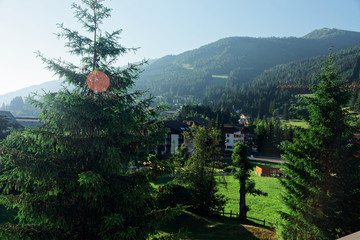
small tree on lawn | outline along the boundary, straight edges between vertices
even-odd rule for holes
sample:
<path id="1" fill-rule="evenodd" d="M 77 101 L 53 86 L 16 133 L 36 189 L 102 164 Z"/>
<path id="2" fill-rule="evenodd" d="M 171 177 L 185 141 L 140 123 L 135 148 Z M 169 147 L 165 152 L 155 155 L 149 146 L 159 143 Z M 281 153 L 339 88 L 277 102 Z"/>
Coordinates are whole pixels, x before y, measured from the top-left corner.
<path id="1" fill-rule="evenodd" d="M 310 115 L 307 129 L 298 130 L 293 143 L 287 142 L 282 145 L 285 152 L 284 156 L 289 162 L 285 164 L 287 177 L 282 182 L 285 188 L 284 201 L 289 210 L 282 213 L 283 222 L 281 229 L 281 235 L 283 239 L 335 239 L 339 237 L 359 230 L 360 222 L 360 164 L 359 157 L 357 152 L 359 148 L 354 139 L 354 128 L 350 125 L 347 111 L 342 108 L 348 101 L 349 95 L 347 90 L 341 87 L 343 83 L 340 79 L 335 68 L 330 54 L 327 65 L 323 68 L 323 72 L 317 76 L 319 84 L 313 88 L 315 97 L 308 99 L 308 108 Z"/>
<path id="2" fill-rule="evenodd" d="M 148 150 L 154 149 L 157 141 L 165 137 L 156 124 L 148 123 L 157 114 L 149 108 L 152 99 L 144 97 L 141 91 L 128 92 L 141 71 L 141 64 L 130 64 L 124 69 L 114 66 L 118 57 L 134 49 L 125 48 L 118 43 L 120 31 L 104 32 L 99 28 L 105 18 L 110 17 L 110 9 L 104 6 L 101 0 L 82 0 L 82 5 L 74 4 L 75 16 L 90 36 L 83 36 L 61 24 L 59 37 L 66 39 L 70 53 L 81 57 L 81 66 L 55 59 L 49 59 L 39 55 L 49 69 L 75 88 L 71 91 L 65 88 L 56 93 L 47 93 L 38 100 L 32 100 L 33 104 L 41 108 L 40 119 L 45 123 L 42 127 L 12 134 L 0 146 L 0 163 L 3 168 L 0 175 L 1 202 L 11 208 L 17 208 L 20 222 L 27 225 L 0 226 L 0 236 L 12 239 L 137 239 L 146 239 L 157 230 L 157 226 L 168 216 L 166 211 L 156 211 L 155 206 L 154 191 L 145 172 L 137 171 L 129 171 L 129 167 L 139 161 L 145 161 Z M 105 80 L 100 87 L 96 85 L 101 75 Z"/>
<path id="3" fill-rule="evenodd" d="M 223 195 L 217 193 L 217 183 L 215 177 L 215 164 L 222 156 L 222 151 L 220 131 L 219 129 L 211 128 L 207 129 L 204 127 L 194 127 L 191 132 L 187 137 L 191 137 L 194 149 L 191 156 L 187 162 L 184 170 L 181 174 L 179 181 L 185 185 L 189 189 L 193 199 L 193 209 L 197 212 L 203 214 L 209 214 L 213 211 L 218 211 L 222 209 L 226 202 Z"/>
<path id="4" fill-rule="evenodd" d="M 239 218 L 242 220 L 246 220 L 247 216 L 247 213 L 249 209 L 246 204 L 246 195 L 247 193 L 255 195 L 262 195 L 267 196 L 267 194 L 258 189 L 255 189 L 255 184 L 254 180 L 250 179 L 250 172 L 252 168 L 247 156 L 248 154 L 248 146 L 245 144 L 237 142 L 235 145 L 234 150 L 232 156 L 232 160 L 235 165 L 239 167 L 239 171 L 234 174 L 235 178 L 239 180 L 240 187 L 239 192 L 240 196 L 239 201 Z"/>

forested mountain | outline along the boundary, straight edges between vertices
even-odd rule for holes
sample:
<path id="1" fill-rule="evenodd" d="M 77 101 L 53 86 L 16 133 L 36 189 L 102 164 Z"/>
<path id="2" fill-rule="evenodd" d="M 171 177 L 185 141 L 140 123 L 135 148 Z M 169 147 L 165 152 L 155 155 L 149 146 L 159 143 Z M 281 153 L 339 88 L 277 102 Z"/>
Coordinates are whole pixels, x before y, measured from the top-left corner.
<path id="1" fill-rule="evenodd" d="M 334 29 L 323 28 L 312 32 L 300 38 L 291 37 L 285 38 L 267 38 L 233 37 L 222 39 L 193 50 L 177 55 L 171 55 L 158 59 L 149 61 L 136 84 L 136 88 L 143 89 L 148 89 L 151 94 L 161 97 L 159 101 L 164 101 L 170 104 L 179 103 L 202 103 L 214 108 L 227 109 L 231 111 L 238 110 L 248 113 L 266 115 L 275 115 L 285 113 L 291 108 L 290 100 L 292 95 L 309 92 L 305 89 L 276 89 L 277 85 L 312 83 L 314 74 L 320 71 L 322 63 L 321 59 L 325 59 L 331 46 L 334 53 L 335 62 L 339 69 L 340 75 L 350 82 L 359 80 L 360 65 L 359 48 L 354 46 L 360 46 L 360 33 L 356 32 Z M 48 82 L 42 85 L 36 86 L 5 95 L 0 96 L 0 103 L 9 104 L 12 99 L 17 96 L 26 96 L 31 92 L 42 91 L 57 91 L 60 86 L 61 80 Z M 356 103 L 358 98 L 355 93 L 351 102 Z M 360 111 L 360 96 L 358 105 Z"/>
<path id="2" fill-rule="evenodd" d="M 16 97 L 20 96 L 24 98 L 24 99 L 33 93 L 37 92 L 40 94 L 44 92 L 42 91 L 49 92 L 56 92 L 60 89 L 62 84 L 62 80 L 52 80 L 54 81 L 50 81 L 37 85 L 35 85 L 28 87 L 9 93 L 1 95 L 0 96 L 0 106 L 3 104 L 7 105 Z"/>
<path id="3" fill-rule="evenodd" d="M 265 70 L 280 64 L 284 64 L 299 60 L 322 55 L 327 55 L 330 47 L 335 51 L 360 45 L 360 33 L 342 30 L 324 28 L 312 32 L 300 38 L 291 37 L 285 38 L 278 38 L 274 37 L 268 38 L 234 37 L 226 38 L 210 44 L 206 45 L 194 50 L 188 51 L 176 56 L 167 56 L 159 59 L 145 68 L 145 70 L 137 83 L 137 87 L 143 89 L 149 89 L 152 94 L 168 97 L 169 100 L 175 96 L 180 96 L 191 95 L 197 98 L 202 98 L 206 92 L 213 91 L 214 88 L 230 86 L 239 86 L 244 83 L 248 83 Z"/>
<path id="4" fill-rule="evenodd" d="M 299 94 L 310 93 L 305 84 L 317 84 L 315 80 L 314 75 L 320 72 L 325 63 L 326 56 L 318 56 L 275 66 L 266 70 L 249 82 L 240 86 L 235 84 L 234 86 L 208 89 L 203 100 L 204 104 L 210 104 L 215 108 L 221 108 L 238 109 L 244 112 L 251 113 L 256 116 L 259 112 L 262 115 L 275 115 L 279 114 L 288 115 L 288 111 L 291 106 L 291 104 L 302 100 L 293 96 Z M 360 83 L 360 47 L 354 47 L 345 50 L 341 50 L 333 54 L 334 62 L 337 67 L 339 75 L 343 77 L 344 83 Z M 353 104 L 355 104 L 358 94 L 354 88 Z"/>

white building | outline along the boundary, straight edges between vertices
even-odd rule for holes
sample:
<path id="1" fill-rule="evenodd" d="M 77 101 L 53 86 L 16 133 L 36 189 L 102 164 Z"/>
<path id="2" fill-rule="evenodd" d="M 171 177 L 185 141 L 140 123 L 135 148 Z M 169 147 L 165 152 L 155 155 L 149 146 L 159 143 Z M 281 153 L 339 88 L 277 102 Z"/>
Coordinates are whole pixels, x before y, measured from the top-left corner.
<path id="1" fill-rule="evenodd" d="M 185 138 L 182 133 L 189 130 L 188 125 L 182 122 L 171 120 L 167 121 L 162 122 L 164 125 L 168 130 L 165 141 L 161 144 L 158 145 L 156 151 L 158 154 L 173 153 L 175 152 L 176 147 L 180 147 L 184 142 L 185 144 Z"/>
<path id="2" fill-rule="evenodd" d="M 242 143 L 246 143 L 247 141 L 246 135 L 249 131 L 248 130 L 244 125 L 236 124 L 224 124 L 225 140 L 225 150 L 228 151 L 233 151 L 235 143 L 238 142 Z"/>

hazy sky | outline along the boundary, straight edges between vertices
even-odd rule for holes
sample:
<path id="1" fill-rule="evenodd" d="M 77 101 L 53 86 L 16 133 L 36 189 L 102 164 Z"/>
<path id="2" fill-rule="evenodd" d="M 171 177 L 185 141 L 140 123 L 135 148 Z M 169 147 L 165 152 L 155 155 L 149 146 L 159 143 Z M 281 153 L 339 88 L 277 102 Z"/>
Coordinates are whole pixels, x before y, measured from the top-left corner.
<path id="1" fill-rule="evenodd" d="M 325 27 L 356 31 L 360 32 L 360 0 L 125 0 L 112 0 L 104 3 L 113 9 L 111 18 L 107 19 L 104 24 L 105 30 L 123 29 L 121 44 L 127 47 L 140 47 L 136 54 L 129 54 L 122 57 L 118 64 L 122 66 L 130 62 L 138 61 L 144 58 L 157 58 L 172 54 L 177 54 L 190 50 L 226 37 L 235 36 L 268 37 L 287 37 L 291 36 L 300 37 L 314 30 Z M 58 40 L 53 33 L 57 33 L 56 23 L 63 23 L 67 27 L 80 30 L 80 26 L 72 17 L 73 12 L 70 7 L 73 0 L 0 0 L 0 84 L 0 95 L 22 88 L 58 78 L 48 71 L 39 59 L 35 58 L 34 52 L 40 50 L 46 57 L 55 58 L 70 59 L 62 40 Z"/>

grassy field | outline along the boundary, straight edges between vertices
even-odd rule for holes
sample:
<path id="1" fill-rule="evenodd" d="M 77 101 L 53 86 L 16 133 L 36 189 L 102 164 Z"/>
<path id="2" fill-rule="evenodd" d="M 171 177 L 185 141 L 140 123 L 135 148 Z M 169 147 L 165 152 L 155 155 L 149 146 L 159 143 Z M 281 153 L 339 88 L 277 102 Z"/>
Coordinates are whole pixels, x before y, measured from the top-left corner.
<path id="1" fill-rule="evenodd" d="M 190 64 L 182 64 L 183 68 L 190 70 L 194 70 L 194 66 L 193 68 Z"/>
<path id="2" fill-rule="evenodd" d="M 277 238 L 276 232 L 267 228 L 264 228 L 255 224 L 246 222 L 239 222 L 239 220 L 219 217 L 203 217 L 190 212 L 184 211 L 182 216 L 176 218 L 162 227 L 160 234 L 156 237 L 168 235 L 172 233 L 178 233 L 180 229 L 185 235 L 182 239 L 205 240 L 222 240 L 237 239 L 252 240 L 261 239 L 276 240 Z"/>
<path id="3" fill-rule="evenodd" d="M 212 75 L 212 78 L 218 78 L 223 79 L 227 79 L 230 77 L 226 75 Z"/>
<path id="4" fill-rule="evenodd" d="M 246 195 L 246 203 L 250 209 L 247 216 L 251 217 L 261 219 L 266 221 L 266 226 L 270 226 L 269 222 L 275 223 L 281 219 L 278 211 L 284 211 L 285 208 L 281 200 L 281 194 L 283 190 L 279 179 L 274 177 L 261 177 L 255 174 L 255 169 L 256 165 L 267 166 L 282 169 L 282 165 L 278 163 L 274 163 L 258 161 L 251 161 L 251 163 L 254 168 L 251 173 L 251 178 L 254 179 L 257 188 L 268 194 L 268 196 L 258 196 Z M 225 212 L 239 213 L 239 182 L 231 175 L 228 176 L 218 176 L 216 177 L 219 184 L 219 193 L 224 194 L 228 200 L 225 208 Z M 172 180 L 168 178 L 163 178 L 158 180 L 154 186 L 162 185 Z M 231 164 L 225 161 L 224 160 L 225 165 Z M 254 220 L 255 223 L 261 223 L 258 221 Z"/>
<path id="5" fill-rule="evenodd" d="M 251 178 L 255 180 L 257 188 L 268 194 L 268 196 L 258 196 L 246 195 L 246 203 L 250 209 L 247 216 L 251 217 L 261 219 L 266 221 L 266 226 L 270 226 L 269 221 L 274 223 L 280 220 L 280 216 L 278 212 L 285 209 L 281 200 L 281 194 L 283 190 L 281 185 L 279 179 L 272 177 L 259 177 L 252 171 Z M 226 213 L 231 211 L 237 213 L 239 212 L 239 182 L 232 176 L 225 176 L 226 184 L 219 184 L 219 192 L 225 195 L 229 199 L 225 207 Z"/>
<path id="6" fill-rule="evenodd" d="M 306 128 L 308 127 L 307 123 L 299 119 L 291 119 L 289 120 L 281 120 L 281 124 L 284 125 L 286 125 L 290 127 L 297 127 Z"/>

